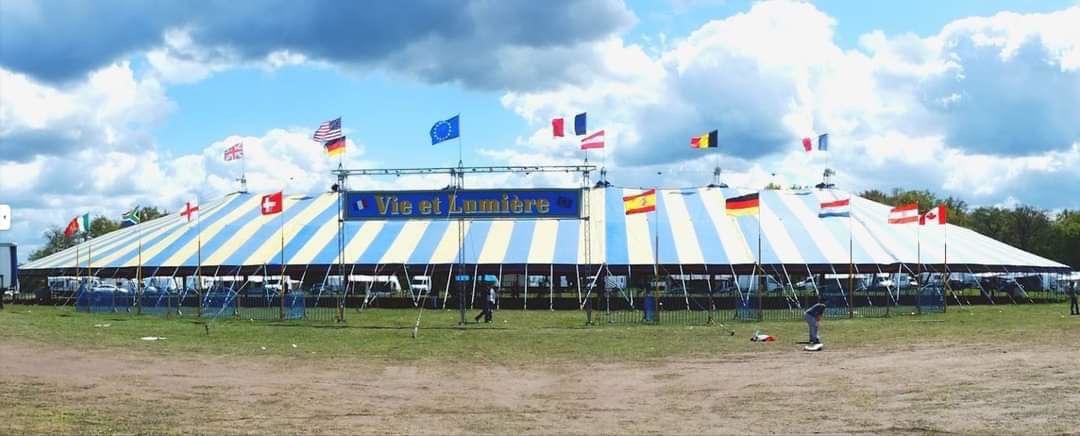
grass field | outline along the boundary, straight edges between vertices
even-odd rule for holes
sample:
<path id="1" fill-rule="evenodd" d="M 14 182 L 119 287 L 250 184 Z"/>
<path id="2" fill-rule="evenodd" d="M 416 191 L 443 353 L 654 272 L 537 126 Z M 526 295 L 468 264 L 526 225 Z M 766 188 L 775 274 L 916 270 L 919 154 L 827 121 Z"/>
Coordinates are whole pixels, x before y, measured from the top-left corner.
<path id="1" fill-rule="evenodd" d="M 814 431 L 1039 433 L 1076 431 L 1080 418 L 1066 406 L 1080 403 L 1080 317 L 1068 317 L 1064 304 L 954 307 L 947 314 L 825 321 L 822 332 L 827 351 L 818 354 L 799 351 L 807 329 L 801 321 L 727 323 L 737 334 L 730 337 L 722 326 L 616 325 L 585 326 L 583 313 L 572 311 L 498 311 L 494 323 L 456 327 L 457 311 L 425 311 L 417 339 L 411 337 L 417 311 L 374 309 L 349 314 L 349 323 L 218 321 L 78 313 L 52 307 L 10 306 L 0 313 L 0 385 L 0 433 L 50 432 L 375 433 L 804 433 L 806 420 L 824 420 Z M 779 338 L 771 344 L 750 343 L 747 338 L 758 328 Z M 140 340 L 144 336 L 165 337 L 157 341 Z"/>

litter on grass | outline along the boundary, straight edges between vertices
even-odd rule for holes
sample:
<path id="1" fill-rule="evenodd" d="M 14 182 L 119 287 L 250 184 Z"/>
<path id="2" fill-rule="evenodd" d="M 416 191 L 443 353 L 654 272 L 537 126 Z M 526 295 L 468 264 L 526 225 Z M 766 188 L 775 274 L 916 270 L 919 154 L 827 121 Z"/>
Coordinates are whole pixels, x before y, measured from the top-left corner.
<path id="1" fill-rule="evenodd" d="M 165 337 L 150 336 L 146 336 L 139 339 L 146 341 L 153 341 L 164 340 L 167 338 Z"/>

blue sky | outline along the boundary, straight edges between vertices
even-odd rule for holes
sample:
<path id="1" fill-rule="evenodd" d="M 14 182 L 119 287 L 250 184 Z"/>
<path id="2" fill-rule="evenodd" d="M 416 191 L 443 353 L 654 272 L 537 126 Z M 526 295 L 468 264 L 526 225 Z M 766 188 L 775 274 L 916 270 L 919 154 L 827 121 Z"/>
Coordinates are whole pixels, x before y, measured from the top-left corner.
<path id="1" fill-rule="evenodd" d="M 254 190 L 320 191 L 330 185 L 328 170 L 335 166 L 308 137 L 320 122 L 340 115 L 350 140 L 347 166 L 409 167 L 453 165 L 457 160 L 456 142 L 431 147 L 427 131 L 435 121 L 461 113 L 465 163 L 481 165 L 577 163 L 582 157 L 573 139 L 554 140 L 547 126 L 550 118 L 588 111 L 591 130 L 606 129 L 608 144 L 603 160 L 615 184 L 677 186 L 709 183 L 712 166 L 719 162 L 732 184 L 753 187 L 775 180 L 785 185 L 815 184 L 826 165 L 838 171 L 841 186 L 850 190 L 912 188 L 958 196 L 974 205 L 1030 204 L 1047 209 L 1080 208 L 1080 54 L 1077 1 L 758 2 L 714 0 L 588 0 L 492 2 L 421 0 L 402 5 L 358 2 L 264 0 L 239 3 L 206 1 L 158 4 L 117 0 L 61 5 L 15 0 L 0 3 L 0 143 L 0 201 L 16 209 L 16 228 L 1 237 L 34 249 L 43 230 L 82 212 L 115 215 L 137 204 L 174 208 L 191 198 L 210 199 L 235 189 L 236 164 L 221 162 L 221 150 L 242 141 L 249 152 L 246 167 Z M 684 146 L 689 137 L 714 128 L 720 131 L 720 150 L 705 156 Z M 420 188 L 444 183 L 429 177 L 356 181 L 362 187 Z M 832 138 L 831 153 L 802 153 L 799 138 L 828 132 Z M 558 185 L 572 182 L 557 177 L 477 181 L 489 185 Z"/>

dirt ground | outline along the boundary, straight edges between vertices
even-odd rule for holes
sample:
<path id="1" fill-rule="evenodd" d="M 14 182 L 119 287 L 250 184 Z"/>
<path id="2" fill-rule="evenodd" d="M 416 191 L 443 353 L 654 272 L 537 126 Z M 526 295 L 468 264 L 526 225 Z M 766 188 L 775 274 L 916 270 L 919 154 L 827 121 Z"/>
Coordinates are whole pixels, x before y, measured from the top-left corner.
<path id="1" fill-rule="evenodd" d="M 1049 347 L 931 346 L 884 350 L 801 352 L 792 344 L 766 344 L 776 351 L 724 355 L 719 359 L 655 363 L 568 364 L 551 367 L 464 365 L 425 367 L 345 361 L 166 356 L 110 351 L 72 351 L 31 343 L 0 343 L 0 433 L 50 432 L 293 433 L 475 433 L 676 434 L 817 433 L 871 432 L 876 433 L 971 432 L 986 433 L 1066 433 L 1080 431 L 1080 350 Z"/>

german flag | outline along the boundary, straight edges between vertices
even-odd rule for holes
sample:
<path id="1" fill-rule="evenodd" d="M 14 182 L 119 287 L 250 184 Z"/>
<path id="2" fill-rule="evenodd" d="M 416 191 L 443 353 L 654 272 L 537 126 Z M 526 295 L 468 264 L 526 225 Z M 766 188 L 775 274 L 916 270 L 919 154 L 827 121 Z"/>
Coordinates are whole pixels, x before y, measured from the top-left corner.
<path id="1" fill-rule="evenodd" d="M 690 143 L 691 148 L 699 149 L 716 148 L 718 145 L 718 130 L 713 130 L 713 131 L 691 138 Z"/>
<path id="2" fill-rule="evenodd" d="M 650 212 L 655 211 L 656 197 L 655 188 L 637 194 L 623 197 L 625 214 L 628 215 L 639 213 Z"/>
<path id="3" fill-rule="evenodd" d="M 343 136 L 336 139 L 330 141 L 325 144 L 324 147 L 328 156 L 338 156 L 344 153 L 346 149 L 346 138 Z"/>
<path id="4" fill-rule="evenodd" d="M 759 197 L 758 193 L 754 193 L 727 199 L 725 204 L 727 216 L 742 216 L 755 215 L 759 213 Z"/>

